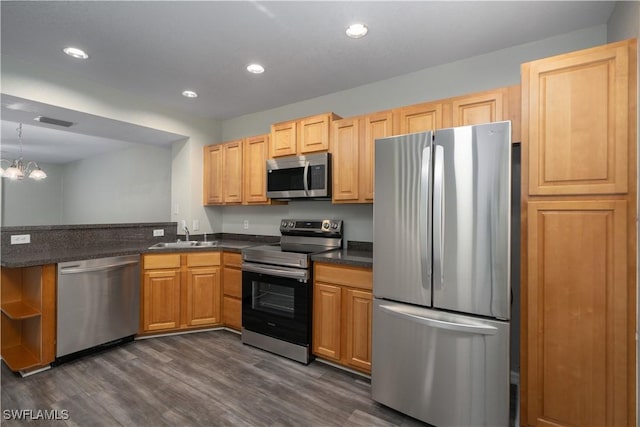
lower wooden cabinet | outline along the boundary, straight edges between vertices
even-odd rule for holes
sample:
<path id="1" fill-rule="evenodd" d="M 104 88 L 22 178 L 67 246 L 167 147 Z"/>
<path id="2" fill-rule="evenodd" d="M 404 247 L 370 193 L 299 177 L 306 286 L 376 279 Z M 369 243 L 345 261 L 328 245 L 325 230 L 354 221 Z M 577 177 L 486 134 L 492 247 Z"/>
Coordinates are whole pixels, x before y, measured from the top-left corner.
<path id="1" fill-rule="evenodd" d="M 372 315 L 372 269 L 320 263 L 315 263 L 314 268 L 313 330 L 312 345 L 313 353 L 317 356 L 369 374 L 371 370 L 371 337 Z"/>
<path id="2" fill-rule="evenodd" d="M 241 253 L 223 252 L 223 297 L 222 308 L 223 312 L 222 316 L 224 325 L 237 330 L 241 330 L 242 310 L 242 283 L 241 260 Z"/>
<path id="3" fill-rule="evenodd" d="M 220 282 L 220 267 L 190 268 L 187 274 L 188 279 L 187 284 L 187 325 L 192 326 L 197 326 L 217 324 L 221 322 L 221 305 Z"/>
<path id="4" fill-rule="evenodd" d="M 192 328 L 216 326 L 222 324 L 221 306 L 220 252 L 189 252 L 191 253 L 143 254 L 143 271 L 141 307 L 141 333 L 167 332 Z"/>
<path id="5" fill-rule="evenodd" d="M 161 270 L 150 270 L 144 272 L 142 303 L 143 331 L 149 331 L 175 329 L 180 328 L 180 306 L 181 286 L 180 273 L 179 269 L 169 268 Z"/>

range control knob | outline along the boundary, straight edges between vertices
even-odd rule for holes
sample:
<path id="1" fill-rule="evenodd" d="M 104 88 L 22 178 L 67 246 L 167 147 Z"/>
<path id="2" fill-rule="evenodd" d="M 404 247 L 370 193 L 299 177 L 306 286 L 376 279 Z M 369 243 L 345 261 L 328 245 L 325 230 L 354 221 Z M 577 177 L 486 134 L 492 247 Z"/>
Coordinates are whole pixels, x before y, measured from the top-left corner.
<path id="1" fill-rule="evenodd" d="M 336 223 L 332 223 L 331 226 L 331 228 L 335 230 L 336 229 L 338 228 L 338 224 Z"/>
<path id="2" fill-rule="evenodd" d="M 287 221 L 282 221 L 281 223 L 281 227 L 285 228 L 287 225 Z"/>
<path id="3" fill-rule="evenodd" d="M 329 230 L 330 226 L 329 222 L 324 222 L 322 226 L 323 229 L 325 230 Z"/>
<path id="4" fill-rule="evenodd" d="M 289 221 L 288 224 L 289 227 L 294 227 L 294 223 L 293 221 Z"/>

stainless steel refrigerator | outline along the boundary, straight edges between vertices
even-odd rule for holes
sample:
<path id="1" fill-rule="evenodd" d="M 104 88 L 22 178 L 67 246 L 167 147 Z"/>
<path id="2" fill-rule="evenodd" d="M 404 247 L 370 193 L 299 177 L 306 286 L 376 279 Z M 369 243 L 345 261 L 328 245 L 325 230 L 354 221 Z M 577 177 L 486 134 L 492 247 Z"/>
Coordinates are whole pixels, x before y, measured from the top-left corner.
<path id="1" fill-rule="evenodd" d="M 509 371 L 511 130 L 510 121 L 460 127 L 380 139 L 375 142 L 375 184 L 374 227 L 372 396 L 374 400 L 435 426 L 509 426 Z"/>

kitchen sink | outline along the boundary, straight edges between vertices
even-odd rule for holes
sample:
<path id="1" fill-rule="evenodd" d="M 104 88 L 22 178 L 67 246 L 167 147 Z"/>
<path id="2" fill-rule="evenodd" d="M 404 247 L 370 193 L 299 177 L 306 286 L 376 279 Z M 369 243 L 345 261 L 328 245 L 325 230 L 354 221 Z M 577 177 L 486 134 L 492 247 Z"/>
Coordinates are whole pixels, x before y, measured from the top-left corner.
<path id="1" fill-rule="evenodd" d="M 167 249 L 190 248 L 202 248 L 217 247 L 218 243 L 217 241 L 177 241 L 175 242 L 161 242 L 153 245 L 148 248 L 151 249 Z"/>

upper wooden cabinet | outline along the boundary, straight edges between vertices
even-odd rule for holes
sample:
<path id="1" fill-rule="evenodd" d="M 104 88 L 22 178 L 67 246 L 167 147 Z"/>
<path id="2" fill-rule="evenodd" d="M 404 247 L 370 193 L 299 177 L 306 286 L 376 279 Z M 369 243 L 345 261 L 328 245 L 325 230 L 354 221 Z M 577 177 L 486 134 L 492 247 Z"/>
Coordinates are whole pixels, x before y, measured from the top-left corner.
<path id="1" fill-rule="evenodd" d="M 270 158 L 292 155 L 299 155 L 329 150 L 330 130 L 332 121 L 341 118 L 333 113 L 326 113 L 275 124 L 271 126 Z"/>
<path id="2" fill-rule="evenodd" d="M 512 141 L 519 142 L 521 138 L 520 133 L 520 84 L 476 93 L 419 104 L 394 109 L 394 123 L 393 134 L 397 135 L 402 134 L 413 133 L 452 127 L 481 124 L 498 121 L 511 120 L 512 124 Z"/>
<path id="3" fill-rule="evenodd" d="M 636 63 L 636 50 L 635 41 L 625 41 L 522 64 L 522 103 L 524 123 L 523 132 L 527 133 L 529 147 L 528 152 L 530 166 L 528 192 L 532 195 L 609 194 L 628 192 L 628 171 L 632 160 L 629 149 L 630 127 L 635 120 L 635 108 L 636 86 L 630 83 L 630 77 L 634 75 Z"/>
<path id="4" fill-rule="evenodd" d="M 443 104 L 440 102 L 430 102 L 399 108 L 393 110 L 395 115 L 394 124 L 394 129 L 393 134 L 396 135 L 421 132 L 443 128 Z"/>
<path id="5" fill-rule="evenodd" d="M 242 140 L 232 141 L 223 145 L 223 163 L 222 167 L 223 173 L 223 202 L 226 204 L 237 204 L 242 203 L 243 187 L 243 150 L 244 146 Z"/>
<path id="6" fill-rule="evenodd" d="M 243 140 L 237 140 L 221 144 L 206 146 L 204 148 L 204 158 L 203 173 L 204 177 L 203 188 L 204 192 L 203 201 L 205 205 L 226 204 L 238 204 L 242 203 L 243 185 Z"/>
<path id="7" fill-rule="evenodd" d="M 266 197 L 266 162 L 269 150 L 269 135 L 265 134 L 215 145 L 205 146 L 203 172 L 204 177 L 203 194 L 204 205 L 270 204 L 271 200 Z"/>
<path id="8" fill-rule="evenodd" d="M 452 127 L 472 125 L 488 123 L 503 120 L 505 116 L 504 112 L 507 98 L 507 88 L 502 88 L 491 91 L 454 98 L 451 100 L 452 120 Z"/>
<path id="9" fill-rule="evenodd" d="M 244 195 L 243 204 L 264 204 L 268 202 L 266 194 L 266 160 L 268 159 L 269 139 L 269 135 L 261 135 L 244 139 Z"/>
<path id="10" fill-rule="evenodd" d="M 203 174 L 204 178 L 203 185 L 203 205 L 223 204 L 223 152 L 222 145 L 210 145 L 204 147 L 203 163 Z"/>
<path id="11" fill-rule="evenodd" d="M 374 195 L 374 161 L 375 139 L 392 135 L 393 114 L 390 110 L 364 116 L 334 121 L 332 127 L 333 131 L 331 145 L 331 151 L 333 158 L 333 203 L 372 203 Z"/>

